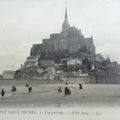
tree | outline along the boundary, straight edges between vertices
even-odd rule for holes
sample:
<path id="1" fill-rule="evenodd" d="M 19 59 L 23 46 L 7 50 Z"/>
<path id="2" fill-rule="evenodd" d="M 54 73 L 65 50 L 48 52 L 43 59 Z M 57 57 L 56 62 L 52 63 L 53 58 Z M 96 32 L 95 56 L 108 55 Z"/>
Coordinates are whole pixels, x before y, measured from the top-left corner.
<path id="1" fill-rule="evenodd" d="M 85 58 L 82 62 L 83 65 L 87 65 L 86 66 L 89 71 L 92 67 L 91 62 L 87 59 L 89 58 Z"/>

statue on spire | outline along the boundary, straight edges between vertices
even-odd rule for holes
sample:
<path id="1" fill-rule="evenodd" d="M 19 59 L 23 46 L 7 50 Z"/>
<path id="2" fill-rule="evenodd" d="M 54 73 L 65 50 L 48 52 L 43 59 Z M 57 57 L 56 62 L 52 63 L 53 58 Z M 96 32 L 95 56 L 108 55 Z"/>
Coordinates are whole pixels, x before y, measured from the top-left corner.
<path id="1" fill-rule="evenodd" d="M 69 18 L 67 16 L 67 4 L 65 4 L 65 19 Z"/>

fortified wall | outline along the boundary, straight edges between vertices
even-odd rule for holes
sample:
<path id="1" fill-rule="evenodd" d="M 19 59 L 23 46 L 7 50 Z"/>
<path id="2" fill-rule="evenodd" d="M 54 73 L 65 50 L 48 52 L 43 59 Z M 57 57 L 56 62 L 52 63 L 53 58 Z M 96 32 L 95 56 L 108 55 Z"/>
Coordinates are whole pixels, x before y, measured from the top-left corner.
<path id="1" fill-rule="evenodd" d="M 70 76 L 66 76 L 63 78 L 62 79 L 63 81 L 67 81 L 66 82 L 75 84 L 76 83 L 91 84 L 120 84 L 120 75 L 95 75 L 97 76 L 93 75 L 90 75 L 86 76 L 81 76 L 77 77 L 73 76 L 74 77 Z"/>

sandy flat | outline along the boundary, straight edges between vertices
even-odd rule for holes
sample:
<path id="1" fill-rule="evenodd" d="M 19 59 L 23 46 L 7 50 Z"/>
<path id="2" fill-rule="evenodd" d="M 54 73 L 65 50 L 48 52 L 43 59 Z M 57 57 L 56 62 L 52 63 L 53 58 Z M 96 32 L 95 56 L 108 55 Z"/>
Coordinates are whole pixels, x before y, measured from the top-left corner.
<path id="1" fill-rule="evenodd" d="M 4 98 L 0 98 L 0 107 L 4 107 L 21 108 L 28 108 L 32 107 L 36 108 L 43 107 L 54 107 L 58 108 L 67 107 L 76 107 L 74 106 L 81 107 L 103 107 L 115 108 L 120 107 L 120 85 L 114 84 L 83 84 L 83 90 L 79 90 L 79 88 L 78 84 L 70 84 L 66 85 L 70 88 L 71 92 L 71 95 L 69 96 L 65 96 L 64 93 L 65 84 L 42 84 L 39 82 L 30 82 L 29 85 L 32 86 L 33 90 L 31 94 L 28 93 L 28 89 L 25 85 L 26 82 L 16 82 L 12 81 L 12 82 L 3 82 L 0 85 L 0 89 L 3 88 L 4 88 L 6 93 Z M 12 85 L 15 85 L 17 89 L 17 92 L 13 95 L 12 96 L 11 89 Z M 58 90 L 58 86 L 61 86 L 62 88 L 62 93 L 58 93 L 57 88 Z"/>

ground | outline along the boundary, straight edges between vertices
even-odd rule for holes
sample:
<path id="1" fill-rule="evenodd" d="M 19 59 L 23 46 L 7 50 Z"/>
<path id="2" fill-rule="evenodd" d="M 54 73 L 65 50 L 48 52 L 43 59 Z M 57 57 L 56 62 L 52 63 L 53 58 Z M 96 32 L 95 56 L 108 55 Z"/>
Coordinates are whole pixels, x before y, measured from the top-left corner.
<path id="1" fill-rule="evenodd" d="M 4 88 L 6 93 L 4 98 L 0 98 L 0 107 L 3 108 L 9 107 L 10 108 L 31 108 L 31 107 L 35 108 L 48 107 L 52 107 L 59 108 L 68 107 L 68 108 L 77 106 L 78 107 L 88 107 L 93 108 L 97 106 L 98 107 L 117 108 L 119 108 L 120 106 L 120 85 L 118 84 L 81 84 L 83 85 L 83 89 L 81 90 L 79 90 L 79 85 L 77 84 L 71 84 L 65 85 L 64 83 L 62 84 L 52 84 L 44 84 L 38 81 L 31 82 L 23 81 L 0 81 L 0 89 Z M 65 86 L 67 86 L 69 87 L 71 91 L 71 95 L 69 96 L 65 96 L 64 94 L 64 90 Z M 32 93 L 28 94 L 28 89 L 25 85 L 27 82 L 33 89 Z M 15 85 L 17 89 L 17 91 L 13 96 L 12 94 L 11 89 L 13 85 Z M 62 93 L 58 93 L 58 91 L 57 91 L 59 86 L 63 87 L 62 88 Z"/>

